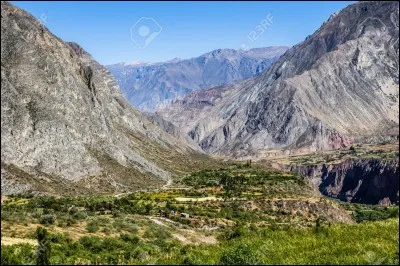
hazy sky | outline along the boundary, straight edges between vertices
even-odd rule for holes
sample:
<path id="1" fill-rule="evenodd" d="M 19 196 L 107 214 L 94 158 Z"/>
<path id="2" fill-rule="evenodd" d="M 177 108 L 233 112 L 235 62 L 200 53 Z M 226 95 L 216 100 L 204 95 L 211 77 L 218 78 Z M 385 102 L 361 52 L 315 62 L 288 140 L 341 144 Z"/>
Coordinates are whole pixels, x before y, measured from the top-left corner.
<path id="1" fill-rule="evenodd" d="M 13 4 L 26 10 L 42 21 L 52 32 L 64 40 L 77 42 L 90 53 L 102 64 L 139 61 L 157 62 L 169 60 L 176 57 L 181 58 L 188 58 L 198 56 L 206 52 L 221 48 L 245 49 L 252 48 L 279 45 L 291 46 L 304 40 L 307 35 L 312 34 L 333 13 L 352 3 L 348 1 L 344 2 L 77 2 L 12 2 Z"/>

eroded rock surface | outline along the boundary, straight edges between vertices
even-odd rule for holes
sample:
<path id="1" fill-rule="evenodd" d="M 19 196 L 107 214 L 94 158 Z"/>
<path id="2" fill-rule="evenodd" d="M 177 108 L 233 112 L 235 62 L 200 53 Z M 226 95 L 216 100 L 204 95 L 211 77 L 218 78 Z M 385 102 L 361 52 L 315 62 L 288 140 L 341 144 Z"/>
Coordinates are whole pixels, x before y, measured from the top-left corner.
<path id="1" fill-rule="evenodd" d="M 316 32 L 286 52 L 267 70 L 260 75 L 241 82 L 192 93 L 186 97 L 162 109 L 158 112 L 185 132 L 209 153 L 240 157 L 250 153 L 256 155 L 258 151 L 281 149 L 302 152 L 345 147 L 358 140 L 381 136 L 398 136 L 399 116 L 399 35 L 398 22 L 399 6 L 398 2 L 357 2 L 332 15 Z"/>
<path id="2" fill-rule="evenodd" d="M 348 159 L 337 164 L 326 164 L 320 165 L 298 166 L 294 165 L 286 168 L 291 171 L 311 179 L 312 183 L 322 194 L 342 200 L 355 203 L 376 204 L 390 205 L 391 204 L 399 204 L 399 159 L 390 160 L 370 159 Z"/>
<path id="3" fill-rule="evenodd" d="M 159 154 L 166 153 L 184 157 L 195 150 L 148 121 L 125 100 L 115 80 L 109 71 L 98 63 L 77 44 L 64 42 L 52 34 L 31 15 L 7 2 L 1 1 L 1 169 L 2 193 L 18 193 L 26 191 L 43 191 L 51 193 L 71 193 L 108 192 L 116 190 L 131 190 L 162 185 L 172 177 L 168 167 L 160 166 Z"/>

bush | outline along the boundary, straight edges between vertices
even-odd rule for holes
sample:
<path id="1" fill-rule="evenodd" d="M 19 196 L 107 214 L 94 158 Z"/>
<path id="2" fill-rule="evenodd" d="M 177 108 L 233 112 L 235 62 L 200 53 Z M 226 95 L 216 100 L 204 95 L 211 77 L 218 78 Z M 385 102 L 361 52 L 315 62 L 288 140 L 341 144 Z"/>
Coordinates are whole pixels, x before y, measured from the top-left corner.
<path id="1" fill-rule="evenodd" d="M 225 265 L 249 265 L 262 264 L 262 263 L 259 258 L 257 252 L 254 251 L 249 245 L 244 243 L 240 243 L 240 244 L 231 248 L 229 248 L 223 251 L 220 261 L 220 264 Z"/>
<path id="2" fill-rule="evenodd" d="M 223 233 L 222 238 L 228 240 L 229 240 L 240 237 L 240 236 L 244 236 L 246 234 L 246 230 L 242 224 L 236 224 L 233 228 L 229 229 L 228 229 Z"/>
<path id="3" fill-rule="evenodd" d="M 79 241 L 84 247 L 92 252 L 97 253 L 98 253 L 103 250 L 102 243 L 103 241 L 98 237 L 82 236 L 79 240 Z"/>
<path id="4" fill-rule="evenodd" d="M 115 218 L 116 218 L 121 216 L 121 212 L 118 210 L 113 210 L 112 213 L 112 217 Z"/>
<path id="5" fill-rule="evenodd" d="M 2 245 L 1 248 L 1 265 L 22 265 L 35 264 L 35 251 L 33 246 L 28 244 L 15 244 L 17 245 L 8 246 Z"/>
<path id="6" fill-rule="evenodd" d="M 193 254 L 188 254 L 190 255 L 186 256 L 185 257 L 183 260 L 183 264 L 186 265 L 198 265 L 203 264 L 202 260 L 195 255 Z"/>
<path id="7" fill-rule="evenodd" d="M 89 233 L 94 233 L 99 230 L 97 223 L 93 221 L 92 221 L 88 223 L 86 228 Z"/>
<path id="8" fill-rule="evenodd" d="M 85 212 L 79 211 L 74 214 L 73 215 L 73 219 L 79 220 L 83 220 L 87 218 L 87 214 Z"/>
<path id="9" fill-rule="evenodd" d="M 40 223 L 45 225 L 54 224 L 56 219 L 55 218 L 53 215 L 47 214 L 45 215 L 43 215 L 40 219 Z"/>
<path id="10" fill-rule="evenodd" d="M 120 238 L 126 242 L 130 243 L 135 245 L 136 244 L 139 242 L 139 237 L 135 236 L 137 235 L 131 234 L 124 234 L 120 235 Z"/>

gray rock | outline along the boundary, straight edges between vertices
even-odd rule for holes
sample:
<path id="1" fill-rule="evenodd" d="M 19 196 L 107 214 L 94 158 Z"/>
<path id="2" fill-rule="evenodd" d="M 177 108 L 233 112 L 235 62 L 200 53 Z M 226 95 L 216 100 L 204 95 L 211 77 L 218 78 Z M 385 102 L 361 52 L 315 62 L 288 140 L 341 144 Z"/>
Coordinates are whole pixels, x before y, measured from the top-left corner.
<path id="1" fill-rule="evenodd" d="M 321 193 L 328 196 L 355 203 L 374 204 L 399 204 L 399 158 L 390 160 L 368 159 L 348 159 L 337 164 L 327 165 L 328 164 L 318 165 L 299 166 L 293 165 L 288 168 L 282 167 L 281 170 L 289 170 L 300 174 L 310 179 L 315 186 Z"/>
<path id="2" fill-rule="evenodd" d="M 193 91 L 220 85 L 231 82 L 243 80 L 261 72 L 266 69 L 284 53 L 289 48 L 282 46 L 273 47 L 259 48 L 248 50 L 220 49 L 210 52 L 195 58 L 184 60 L 177 59 L 162 63 L 150 64 L 130 64 L 122 63 L 106 66 L 113 74 L 120 85 L 122 92 L 131 104 L 140 110 L 145 111 L 153 111 L 175 100 L 183 97 Z"/>
<path id="3" fill-rule="evenodd" d="M 380 136 L 398 136 L 399 116 L 399 42 L 399 31 L 393 21 L 398 21 L 399 2 L 358 2 L 345 8 L 325 22 L 316 32 L 286 52 L 269 68 L 261 74 L 244 81 L 192 93 L 157 112 L 170 121 L 196 141 L 208 153 L 229 155 L 239 157 L 249 154 L 258 154 L 266 150 L 282 149 L 294 152 L 301 152 L 344 147 L 354 142 Z"/>
<path id="4" fill-rule="evenodd" d="M 195 150 L 148 121 L 125 100 L 112 74 L 97 62 L 77 44 L 64 42 L 52 34 L 31 15 L 7 2 L 1 1 L 1 133 L 2 193 L 13 193 L 38 190 L 56 194 L 65 192 L 78 193 L 109 192 L 115 190 L 129 190 L 162 185 L 171 178 L 171 173 L 165 163 L 157 159 L 157 154 L 166 153 L 184 157 Z"/>

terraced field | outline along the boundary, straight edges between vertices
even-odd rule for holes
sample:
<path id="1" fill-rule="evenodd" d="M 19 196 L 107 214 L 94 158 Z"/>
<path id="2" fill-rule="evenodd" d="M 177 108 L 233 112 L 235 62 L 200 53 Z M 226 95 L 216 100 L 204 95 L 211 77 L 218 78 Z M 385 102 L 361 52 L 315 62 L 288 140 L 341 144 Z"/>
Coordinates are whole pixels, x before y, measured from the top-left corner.
<path id="1" fill-rule="evenodd" d="M 339 264 L 377 263 L 386 264 L 398 263 L 398 207 L 392 207 L 346 204 L 323 197 L 298 175 L 275 170 L 248 162 L 244 164 L 231 164 L 227 167 L 216 170 L 203 170 L 189 174 L 178 180 L 167 189 L 150 192 L 140 192 L 116 196 L 54 197 L 11 196 L 2 198 L 2 264 L 36 264 L 39 255 L 36 251 L 47 243 L 49 263 L 58 264 L 250 264 L 334 263 Z M 38 228 L 46 228 L 46 242 L 38 241 Z"/>

